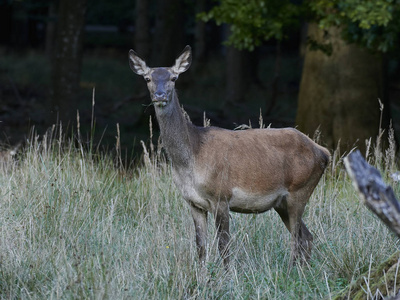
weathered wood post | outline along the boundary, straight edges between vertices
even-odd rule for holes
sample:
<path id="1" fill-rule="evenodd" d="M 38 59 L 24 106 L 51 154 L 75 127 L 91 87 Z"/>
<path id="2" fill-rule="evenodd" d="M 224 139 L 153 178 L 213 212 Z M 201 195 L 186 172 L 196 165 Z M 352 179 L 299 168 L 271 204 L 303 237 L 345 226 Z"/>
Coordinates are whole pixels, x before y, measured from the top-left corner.
<path id="1" fill-rule="evenodd" d="M 378 170 L 366 162 L 358 150 L 351 153 L 344 159 L 346 169 L 353 182 L 353 184 L 358 191 L 366 206 L 380 218 L 400 239 L 400 205 L 394 194 L 392 187 L 385 184 Z"/>
<path id="2" fill-rule="evenodd" d="M 395 195 L 391 186 L 385 184 L 378 170 L 366 162 L 358 150 L 349 154 L 344 160 L 346 169 L 353 183 L 365 205 L 373 212 L 400 238 L 400 205 Z M 399 269 L 400 253 L 396 252 L 389 258 L 377 266 L 372 268 L 362 275 L 354 282 L 330 299 L 338 300 L 353 299 L 351 300 L 366 299 L 367 291 L 370 299 L 400 299 L 400 295 L 398 283 L 400 279 Z"/>

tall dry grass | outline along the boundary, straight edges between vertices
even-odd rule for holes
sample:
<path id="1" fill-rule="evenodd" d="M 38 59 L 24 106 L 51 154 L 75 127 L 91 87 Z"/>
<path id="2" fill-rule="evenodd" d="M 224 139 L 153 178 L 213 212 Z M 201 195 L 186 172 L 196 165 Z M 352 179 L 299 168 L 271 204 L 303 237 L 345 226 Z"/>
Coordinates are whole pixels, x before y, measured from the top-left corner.
<path id="1" fill-rule="evenodd" d="M 86 151 L 82 145 L 50 131 L 47 135 L 30 139 L 16 161 L 2 164 L 0 174 L 0 299 L 43 299 L 48 298 L 75 299 L 100 298 L 123 299 L 314 299 L 329 298 L 361 274 L 382 261 L 398 249 L 397 240 L 380 221 L 362 205 L 344 170 L 341 157 L 334 153 L 332 162 L 312 196 L 306 210 L 304 220 L 314 235 L 313 257 L 307 265 L 294 267 L 288 274 L 289 252 L 289 234 L 274 210 L 260 215 L 232 214 L 232 264 L 228 272 L 222 267 L 215 241 L 215 231 L 210 217 L 208 257 L 205 267 L 199 266 L 194 241 L 194 230 L 189 210 L 172 182 L 170 164 L 155 146 L 145 147 L 141 166 L 133 170 L 125 170 L 117 160 L 108 155 Z M 370 151 L 368 159 L 386 174 L 395 171 L 395 144 L 388 152 Z"/>

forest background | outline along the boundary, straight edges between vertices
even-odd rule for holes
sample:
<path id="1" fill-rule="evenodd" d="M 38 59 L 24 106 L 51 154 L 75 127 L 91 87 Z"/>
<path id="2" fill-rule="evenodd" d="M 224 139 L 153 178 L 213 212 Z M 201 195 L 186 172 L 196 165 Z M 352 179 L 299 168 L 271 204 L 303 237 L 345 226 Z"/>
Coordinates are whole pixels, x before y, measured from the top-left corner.
<path id="1" fill-rule="evenodd" d="M 194 57 L 191 69 L 181 77 L 177 86 L 182 104 L 196 125 L 202 125 L 205 117 L 214 125 L 232 129 L 242 124 L 257 124 L 260 114 L 271 127 L 295 126 L 312 137 L 318 128 L 322 144 L 335 150 L 340 143 L 342 153 L 356 146 L 363 150 L 369 138 L 375 139 L 380 128 L 387 129 L 391 119 L 397 138 L 400 131 L 400 68 L 398 51 L 400 23 L 398 1 L 316 0 L 311 1 L 179 0 L 128 1 L 84 0 L 24 0 L 20 1 L 0 0 L 0 121 L 1 139 L 4 145 L 14 145 L 23 141 L 33 126 L 40 133 L 61 120 L 65 130 L 73 130 L 78 125 L 84 136 L 94 138 L 95 143 L 114 144 L 118 126 L 123 151 L 130 157 L 139 140 L 147 140 L 149 119 L 155 115 L 143 80 L 130 72 L 127 52 L 132 48 L 152 66 L 170 66 L 186 44 L 192 45 Z"/>
<path id="2" fill-rule="evenodd" d="M 0 151 L 0 259 L 0 298 L 33 299 L 57 298 L 220 299 L 324 299 L 343 298 L 380 299 L 387 295 L 398 296 L 398 239 L 362 203 L 343 167 L 344 154 L 355 146 L 359 147 L 368 161 L 380 170 L 385 180 L 399 193 L 394 135 L 400 137 L 400 70 L 399 59 L 400 2 L 392 0 L 311 0 L 307 1 L 287 0 L 138 0 L 134 1 L 76 0 L 0 0 L 0 147 L 24 146 L 15 158 L 8 159 L 12 151 Z M 209 119 L 211 124 L 231 129 L 259 126 L 260 114 L 265 124 L 273 127 L 296 126 L 332 151 L 331 162 L 307 205 L 304 218 L 314 237 L 314 251 L 309 264 L 288 269 L 290 236 L 274 211 L 263 214 L 232 214 L 232 268 L 228 272 L 222 267 L 215 240 L 211 238 L 205 268 L 199 269 L 193 226 L 188 207 L 173 184 L 170 165 L 157 144 L 156 122 L 145 82 L 131 71 L 128 64 L 128 51 L 133 48 L 151 66 L 171 66 L 184 47 L 190 44 L 194 55 L 191 68 L 180 77 L 177 85 L 180 101 L 194 123 L 201 126 Z M 390 136 L 375 139 L 381 128 Z M 383 152 L 380 147 L 387 139 L 389 148 Z M 214 226 L 209 226 L 209 237 L 215 237 Z"/>

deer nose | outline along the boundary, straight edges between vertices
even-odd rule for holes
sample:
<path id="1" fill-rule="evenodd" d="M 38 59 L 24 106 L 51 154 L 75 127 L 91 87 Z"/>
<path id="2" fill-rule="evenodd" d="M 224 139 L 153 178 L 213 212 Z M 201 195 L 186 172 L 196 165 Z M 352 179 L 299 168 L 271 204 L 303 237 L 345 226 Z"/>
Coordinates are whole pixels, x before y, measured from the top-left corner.
<path id="1" fill-rule="evenodd" d="M 166 97 L 166 93 L 162 91 L 156 91 L 154 95 L 154 98 L 157 100 L 164 100 Z"/>

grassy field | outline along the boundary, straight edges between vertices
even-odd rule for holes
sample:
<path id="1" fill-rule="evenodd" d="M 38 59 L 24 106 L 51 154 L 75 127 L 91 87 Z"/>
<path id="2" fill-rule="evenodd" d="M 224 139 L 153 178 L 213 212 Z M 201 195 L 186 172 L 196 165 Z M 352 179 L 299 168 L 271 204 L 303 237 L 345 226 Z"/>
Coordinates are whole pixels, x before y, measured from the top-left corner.
<path id="1" fill-rule="evenodd" d="M 45 137 L 32 137 L 15 161 L 2 161 L 0 176 L 0 299 L 44 299 L 48 298 L 79 299 L 314 299 L 329 298 L 359 276 L 387 258 L 398 249 L 397 238 L 359 202 L 358 196 L 344 170 L 341 157 L 335 154 L 327 171 L 310 199 L 304 219 L 314 236 L 315 243 L 312 258 L 308 265 L 294 267 L 288 273 L 289 253 L 289 234 L 274 211 L 258 215 L 232 214 L 232 264 L 228 272 L 222 267 L 215 243 L 215 231 L 210 217 L 208 257 L 205 267 L 199 267 L 194 242 L 194 230 L 188 207 L 172 183 L 170 164 L 155 150 L 145 150 L 140 167 L 130 170 L 121 168 L 118 157 L 87 151 L 78 143 L 55 137 L 50 131 Z M 393 151 L 384 154 L 372 151 L 369 157 L 387 174 L 393 171 Z"/>

